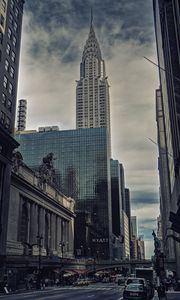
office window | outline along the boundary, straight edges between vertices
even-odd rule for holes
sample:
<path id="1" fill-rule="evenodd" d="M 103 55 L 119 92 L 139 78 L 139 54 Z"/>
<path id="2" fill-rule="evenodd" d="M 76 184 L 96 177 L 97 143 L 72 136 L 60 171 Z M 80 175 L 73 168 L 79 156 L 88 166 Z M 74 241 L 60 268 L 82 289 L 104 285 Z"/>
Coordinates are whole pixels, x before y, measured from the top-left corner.
<path id="1" fill-rule="evenodd" d="M 17 40 L 15 36 L 13 36 L 13 41 L 12 42 L 14 46 L 15 48 L 16 46 Z"/>
<path id="2" fill-rule="evenodd" d="M 5 107 L 7 98 L 6 96 L 3 92 L 2 95 L 2 103 Z"/>
<path id="3" fill-rule="evenodd" d="M 5 0 L 2 0 L 2 6 L 4 13 L 6 10 L 6 4 Z"/>
<path id="4" fill-rule="evenodd" d="M 9 129 L 10 127 L 10 118 L 6 116 L 6 120 L 5 125 L 6 129 Z"/>
<path id="5" fill-rule="evenodd" d="M 10 70 L 9 72 L 11 77 L 14 78 L 15 71 L 13 67 L 11 65 Z"/>
<path id="6" fill-rule="evenodd" d="M 8 80 L 6 76 L 4 76 L 3 86 L 6 88 L 7 88 Z"/>
<path id="7" fill-rule="evenodd" d="M 7 104 L 7 106 L 8 110 L 11 111 L 12 109 L 12 102 L 9 98 Z"/>
<path id="8" fill-rule="evenodd" d="M 15 62 L 16 54 L 15 55 L 14 51 L 12 51 L 11 58 L 13 62 Z"/>
<path id="9" fill-rule="evenodd" d="M 7 59 L 5 61 L 5 69 L 8 73 L 9 67 L 9 63 Z"/>
<path id="10" fill-rule="evenodd" d="M 15 32 L 17 32 L 18 26 L 16 22 L 14 22 L 14 27 L 13 25 Z"/>
<path id="11" fill-rule="evenodd" d="M 14 9 L 14 0 L 11 0 L 11 1 L 10 5 L 12 10 Z"/>
<path id="12" fill-rule="evenodd" d="M 17 19 L 19 16 L 19 12 L 17 8 L 15 8 L 15 15 Z"/>
<path id="13" fill-rule="evenodd" d="M 12 33 L 11 29 L 9 27 L 8 29 L 8 38 L 11 39 Z"/>
<path id="14" fill-rule="evenodd" d="M 2 111 L 1 110 L 0 119 L 1 124 L 4 124 L 5 120 L 5 113 Z"/>
<path id="15" fill-rule="evenodd" d="M 9 56 L 10 54 L 10 52 L 11 48 L 9 44 L 7 44 L 6 52 Z"/>
<path id="16" fill-rule="evenodd" d="M 13 24 L 13 16 L 10 12 L 9 19 L 10 24 Z"/>
<path id="17" fill-rule="evenodd" d="M 9 94 L 12 95 L 13 93 L 13 86 L 10 82 L 9 84 Z"/>

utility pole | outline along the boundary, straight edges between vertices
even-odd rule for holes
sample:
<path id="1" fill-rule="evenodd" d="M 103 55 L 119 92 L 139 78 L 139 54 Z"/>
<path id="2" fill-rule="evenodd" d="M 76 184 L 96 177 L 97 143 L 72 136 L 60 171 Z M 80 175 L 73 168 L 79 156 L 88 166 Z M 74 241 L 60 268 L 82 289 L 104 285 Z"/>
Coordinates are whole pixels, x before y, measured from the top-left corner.
<path id="1" fill-rule="evenodd" d="M 37 289 L 41 289 L 41 247 L 42 249 L 41 241 L 43 240 L 43 236 L 41 235 L 37 235 L 37 244 L 39 249 L 38 262 L 38 272 L 37 285 Z"/>
<path id="2" fill-rule="evenodd" d="M 61 256 L 62 260 L 61 265 L 61 282 L 63 285 L 63 271 L 64 263 L 63 265 L 64 251 L 65 244 L 62 240 L 59 244 L 61 251 Z"/>

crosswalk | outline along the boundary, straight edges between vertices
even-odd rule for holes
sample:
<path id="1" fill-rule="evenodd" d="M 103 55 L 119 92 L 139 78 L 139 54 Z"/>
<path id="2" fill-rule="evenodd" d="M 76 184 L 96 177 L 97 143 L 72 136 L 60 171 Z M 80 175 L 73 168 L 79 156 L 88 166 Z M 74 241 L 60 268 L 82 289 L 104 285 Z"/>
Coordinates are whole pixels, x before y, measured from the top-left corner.
<path id="1" fill-rule="evenodd" d="M 75 289 L 85 289 L 89 290 L 89 289 L 98 291 L 102 290 L 101 291 L 105 290 L 106 291 L 114 290 L 115 289 L 121 291 L 119 290 L 123 290 L 123 287 L 112 285 L 105 286 L 101 285 L 98 285 L 94 284 L 96 285 L 81 286 L 71 287 L 72 290 L 72 288 Z"/>

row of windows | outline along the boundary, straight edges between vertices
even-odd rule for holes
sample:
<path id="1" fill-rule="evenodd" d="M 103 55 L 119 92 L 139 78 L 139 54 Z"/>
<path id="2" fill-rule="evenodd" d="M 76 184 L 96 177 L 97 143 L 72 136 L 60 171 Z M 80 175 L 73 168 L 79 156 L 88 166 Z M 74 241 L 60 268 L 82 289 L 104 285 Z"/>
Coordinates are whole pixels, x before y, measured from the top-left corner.
<path id="1" fill-rule="evenodd" d="M 8 30 L 8 36 L 9 40 L 11 40 L 14 47 L 16 47 L 17 41 L 16 37 L 14 37 L 16 36 L 12 34 L 12 31 L 9 27 Z"/>
<path id="2" fill-rule="evenodd" d="M 4 75 L 3 85 L 5 89 L 7 89 L 10 95 L 13 95 L 13 86 L 11 82 L 9 82 L 8 78 Z"/>
<path id="3" fill-rule="evenodd" d="M 0 123 L 7 129 L 11 128 L 10 127 L 10 118 L 2 111 L 1 110 L 0 117 Z"/>
<path id="4" fill-rule="evenodd" d="M 18 30 L 18 24 L 17 23 L 14 19 L 12 14 L 10 12 L 9 18 L 9 22 L 13 27 L 14 31 L 17 32 Z"/>
<path id="5" fill-rule="evenodd" d="M 9 99 L 7 97 L 3 92 L 2 94 L 2 103 L 10 112 L 12 109 L 12 101 Z"/>
<path id="6" fill-rule="evenodd" d="M 19 15 L 19 11 L 15 4 L 15 1 L 13 0 L 11 0 L 10 6 L 14 13 L 17 19 L 18 19 Z"/>
<path id="7" fill-rule="evenodd" d="M 10 74 L 11 78 L 14 78 L 15 72 L 14 68 L 10 65 L 9 61 L 6 59 L 5 62 L 5 70 Z"/>
<path id="8" fill-rule="evenodd" d="M 6 50 L 7 55 L 10 56 L 12 61 L 15 62 L 16 56 L 15 52 L 12 50 L 11 52 L 11 47 L 8 43 L 7 45 Z"/>
<path id="9" fill-rule="evenodd" d="M 2 0 L 1 5 L 4 12 L 6 12 L 6 1 L 4 0 Z"/>

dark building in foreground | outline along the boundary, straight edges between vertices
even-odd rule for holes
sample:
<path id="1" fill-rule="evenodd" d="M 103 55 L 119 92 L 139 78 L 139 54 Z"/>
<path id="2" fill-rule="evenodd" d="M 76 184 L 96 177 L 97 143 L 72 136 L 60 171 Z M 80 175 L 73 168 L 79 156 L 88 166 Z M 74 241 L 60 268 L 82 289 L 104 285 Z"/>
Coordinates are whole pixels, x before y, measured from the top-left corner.
<path id="1" fill-rule="evenodd" d="M 21 37 L 22 17 L 24 0 L 4 0 L 0 2 L 0 209 L 0 249 L 1 261 L 4 261 L 3 255 L 6 255 L 6 244 L 5 244 L 7 232 L 7 221 L 9 201 L 10 181 L 12 151 L 19 145 L 13 138 L 15 118 L 16 100 L 18 77 L 19 58 Z"/>
<path id="2" fill-rule="evenodd" d="M 77 212 L 88 212 L 90 220 L 89 235 L 87 236 L 83 228 L 74 234 L 78 240 L 81 236 L 81 243 L 80 247 L 85 245 L 86 249 L 83 248 L 83 253 L 90 253 L 94 256 L 98 254 L 99 258 L 107 258 L 111 257 L 112 231 L 111 206 L 110 175 L 110 159 L 108 137 L 106 128 L 89 128 L 74 130 L 41 132 L 23 133 L 16 135 L 16 139 L 21 144 L 19 149 L 23 156 L 25 164 L 36 170 L 41 161 L 42 157 L 46 156 L 48 153 L 52 152 L 56 158 L 54 162 L 55 169 L 57 174 L 56 179 L 61 191 L 66 195 L 73 198 L 76 202 L 75 207 Z M 80 215 L 80 220 L 82 223 L 82 215 Z M 74 250 L 80 252 L 79 248 Z"/>
<path id="3" fill-rule="evenodd" d="M 161 180 L 163 172 L 165 172 L 167 186 L 169 187 L 165 188 L 169 191 L 169 197 L 164 197 L 164 187 L 161 183 L 161 214 L 167 214 L 171 212 L 170 219 L 172 223 L 172 230 L 166 230 L 167 225 L 167 218 L 162 221 L 164 245 L 165 250 L 169 256 L 171 249 L 172 243 L 165 243 L 169 239 L 173 239 L 175 242 L 175 253 L 178 277 L 180 278 L 180 245 L 176 238 L 179 238 L 180 230 L 180 150 L 180 2 L 177 0 L 153 0 L 155 30 L 156 34 L 158 60 L 159 66 L 160 90 L 161 104 L 158 98 L 158 109 L 162 107 L 162 111 L 164 136 L 164 140 L 165 156 L 162 152 L 162 144 L 159 139 L 158 141 L 160 161 L 160 174 Z M 169 212 L 165 210 L 167 206 L 169 208 Z M 167 164 L 164 163 L 166 158 Z M 158 122 L 160 118 L 158 114 Z M 159 136 L 160 138 L 160 132 L 158 132 Z"/>
<path id="4" fill-rule="evenodd" d="M 124 235 L 123 234 L 122 204 L 121 191 L 120 167 L 120 166 L 119 162 L 120 161 L 111 159 L 110 164 L 111 162 L 111 190 L 112 210 L 112 230 L 114 238 L 113 241 L 113 257 L 115 258 L 122 259 L 123 257 L 123 250 L 122 243 Z"/>

